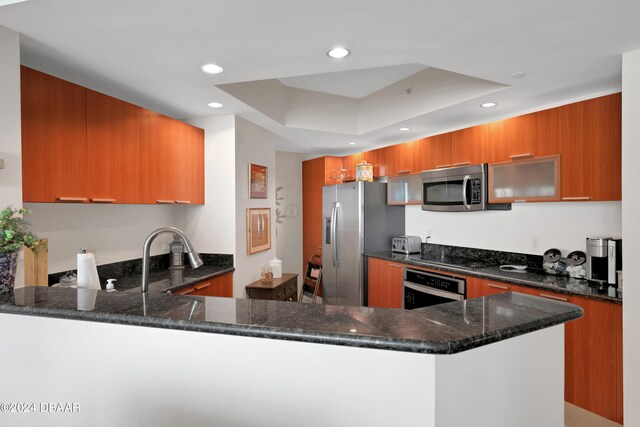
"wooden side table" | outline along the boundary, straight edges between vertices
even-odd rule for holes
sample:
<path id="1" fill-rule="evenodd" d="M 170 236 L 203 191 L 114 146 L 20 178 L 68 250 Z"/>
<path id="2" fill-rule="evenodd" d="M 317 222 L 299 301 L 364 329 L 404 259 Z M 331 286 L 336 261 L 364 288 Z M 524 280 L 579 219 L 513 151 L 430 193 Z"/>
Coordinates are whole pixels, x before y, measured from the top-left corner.
<path id="1" fill-rule="evenodd" d="M 297 280 L 298 274 L 283 273 L 281 278 L 274 278 L 271 284 L 263 284 L 260 279 L 246 286 L 246 291 L 250 299 L 274 300 L 283 301 L 297 301 Z"/>

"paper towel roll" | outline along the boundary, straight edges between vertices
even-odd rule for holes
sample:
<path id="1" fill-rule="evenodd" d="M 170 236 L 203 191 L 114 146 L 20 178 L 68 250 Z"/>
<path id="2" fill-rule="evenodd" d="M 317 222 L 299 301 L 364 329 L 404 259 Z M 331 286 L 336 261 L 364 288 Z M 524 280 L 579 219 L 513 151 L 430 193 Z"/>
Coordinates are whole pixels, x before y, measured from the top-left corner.
<path id="1" fill-rule="evenodd" d="M 101 289 L 100 282 L 97 271 L 95 260 L 93 253 L 88 252 L 86 253 L 81 253 L 77 254 L 77 287 L 79 288 L 99 290 Z"/>
<path id="2" fill-rule="evenodd" d="M 95 306 L 96 299 L 98 292 L 92 289 L 86 289 L 79 288 L 77 291 L 77 309 L 81 311 L 90 311 L 94 310 Z"/>

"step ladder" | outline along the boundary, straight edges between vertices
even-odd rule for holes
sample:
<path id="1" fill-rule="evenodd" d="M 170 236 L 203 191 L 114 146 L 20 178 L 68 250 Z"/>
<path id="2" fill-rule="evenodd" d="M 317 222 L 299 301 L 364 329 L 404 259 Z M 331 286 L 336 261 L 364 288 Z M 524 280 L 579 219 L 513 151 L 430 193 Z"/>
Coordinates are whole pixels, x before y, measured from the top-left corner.
<path id="1" fill-rule="evenodd" d="M 316 303 L 319 290 L 321 286 L 322 274 L 322 259 L 320 256 L 314 255 L 309 260 L 303 280 L 302 286 L 298 300 L 300 302 L 307 302 Z"/>

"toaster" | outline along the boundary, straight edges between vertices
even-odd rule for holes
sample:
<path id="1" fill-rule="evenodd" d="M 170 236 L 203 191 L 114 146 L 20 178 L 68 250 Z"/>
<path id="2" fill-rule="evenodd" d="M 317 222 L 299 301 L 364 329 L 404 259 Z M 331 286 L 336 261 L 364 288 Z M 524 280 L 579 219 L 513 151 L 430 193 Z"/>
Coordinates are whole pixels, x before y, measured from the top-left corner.
<path id="1" fill-rule="evenodd" d="M 412 254 L 421 253 L 421 238 L 418 236 L 401 236 L 397 237 L 392 237 L 392 252 L 399 253 L 408 254 Z"/>

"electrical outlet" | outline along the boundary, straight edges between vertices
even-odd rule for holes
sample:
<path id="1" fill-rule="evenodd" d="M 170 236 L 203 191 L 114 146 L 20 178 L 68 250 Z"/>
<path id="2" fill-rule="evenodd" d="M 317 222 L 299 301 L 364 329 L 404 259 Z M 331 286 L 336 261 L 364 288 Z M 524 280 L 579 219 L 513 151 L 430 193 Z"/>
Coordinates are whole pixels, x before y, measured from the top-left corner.
<path id="1" fill-rule="evenodd" d="M 531 240 L 531 249 L 536 252 L 539 251 L 539 237 L 532 237 Z"/>

